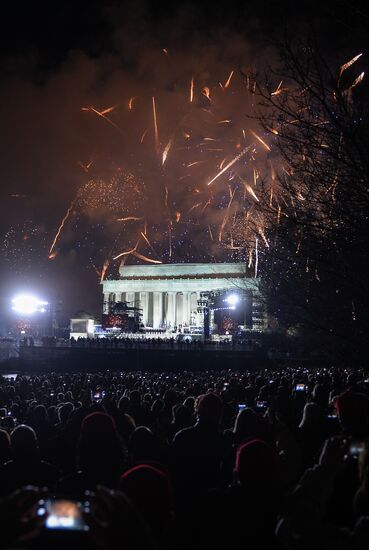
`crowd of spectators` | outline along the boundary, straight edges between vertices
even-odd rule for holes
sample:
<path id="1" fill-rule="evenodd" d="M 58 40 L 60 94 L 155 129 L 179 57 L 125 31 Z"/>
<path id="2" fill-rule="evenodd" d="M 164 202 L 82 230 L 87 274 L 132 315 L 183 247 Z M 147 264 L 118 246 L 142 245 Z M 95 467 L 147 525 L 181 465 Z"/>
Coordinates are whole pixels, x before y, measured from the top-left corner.
<path id="1" fill-rule="evenodd" d="M 285 367 L 277 371 L 223 371 L 155 373 L 137 372 L 113 372 L 66 374 L 56 373 L 0 379 L 0 515 L 1 519 L 0 548 L 102 548 L 106 549 L 171 548 L 214 548 L 224 545 L 230 548 L 326 549 L 335 548 L 362 550 L 369 547 L 369 382 L 363 370 L 328 368 L 322 370 Z M 86 504 L 83 514 L 86 531 L 69 533 L 45 528 L 47 514 L 39 515 L 40 501 L 59 497 Z"/>
<path id="2" fill-rule="evenodd" d="M 201 335 L 180 334 L 178 338 L 169 335 L 159 337 L 154 334 L 150 336 L 145 335 L 139 336 L 132 334 L 128 336 L 89 338 L 80 337 L 76 339 L 73 337 L 69 339 L 58 340 L 54 337 L 45 337 L 36 344 L 48 347 L 66 347 L 108 350 L 113 349 L 177 349 L 181 350 L 226 349 L 233 350 L 238 349 L 243 350 L 254 350 L 260 347 L 259 341 L 248 338 L 224 338 L 218 341 L 214 340 L 204 342 Z M 32 347 L 36 345 L 34 339 L 29 337 L 21 339 L 21 345 L 27 347 Z"/>

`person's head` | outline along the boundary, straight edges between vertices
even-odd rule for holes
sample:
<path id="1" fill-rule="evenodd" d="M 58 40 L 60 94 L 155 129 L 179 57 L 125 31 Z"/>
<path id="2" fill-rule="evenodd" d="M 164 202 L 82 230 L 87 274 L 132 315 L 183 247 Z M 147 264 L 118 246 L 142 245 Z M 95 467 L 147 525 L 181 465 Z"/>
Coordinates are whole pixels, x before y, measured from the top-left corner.
<path id="1" fill-rule="evenodd" d="M 172 408 L 177 402 L 178 398 L 177 393 L 174 389 L 170 389 L 165 392 L 164 397 L 165 406 L 168 408 Z"/>
<path id="2" fill-rule="evenodd" d="M 239 412 L 236 418 L 233 431 L 239 440 L 256 434 L 257 430 L 259 416 L 255 412 L 252 408 L 245 408 Z"/>
<path id="3" fill-rule="evenodd" d="M 185 406 L 190 410 L 191 414 L 194 414 L 195 408 L 195 398 L 192 396 L 188 396 L 185 400 L 183 404 Z"/>
<path id="4" fill-rule="evenodd" d="M 180 429 L 191 426 L 192 424 L 192 415 L 190 410 L 185 406 L 181 405 L 177 407 L 174 407 L 173 414 L 173 423 Z"/>
<path id="5" fill-rule="evenodd" d="M 300 428 L 320 428 L 321 423 L 322 419 L 322 411 L 319 405 L 315 403 L 311 402 L 307 402 L 304 406 L 303 413 L 301 421 L 299 425 Z"/>
<path id="6" fill-rule="evenodd" d="M 144 426 L 138 426 L 132 433 L 130 438 L 129 447 L 129 451 L 131 458 L 132 462 L 156 460 L 156 442 L 155 437 L 152 431 L 148 428 Z"/>
<path id="7" fill-rule="evenodd" d="M 69 402 L 67 402 L 60 406 L 58 410 L 61 424 L 66 424 L 71 414 L 74 409 L 74 407 L 73 403 Z"/>
<path id="8" fill-rule="evenodd" d="M 243 487 L 253 493 L 263 492 L 274 493 L 277 489 L 279 485 L 279 479 L 278 456 L 277 452 L 269 445 L 266 442 L 259 439 L 254 439 L 239 446 L 236 457 L 235 472 L 238 480 Z"/>
<path id="9" fill-rule="evenodd" d="M 340 423 L 341 423 L 342 427 L 347 434 L 357 437 L 365 437 L 368 435 L 369 427 L 369 399 L 363 394 L 346 391 L 338 396 L 336 400 L 336 407 Z"/>
<path id="10" fill-rule="evenodd" d="M 168 477 L 160 468 L 145 464 L 140 464 L 128 470 L 121 476 L 120 483 L 120 489 L 128 496 L 155 534 L 160 536 L 170 520 L 173 508 L 173 491 Z"/>
<path id="11" fill-rule="evenodd" d="M 24 425 L 18 425 L 12 432 L 10 437 L 13 456 L 16 461 L 28 462 L 39 458 L 39 450 L 37 437 L 35 431 L 31 427 Z"/>
<path id="12" fill-rule="evenodd" d="M 130 404 L 130 400 L 128 396 L 123 396 L 119 399 L 118 406 L 119 410 L 125 413 L 126 412 L 128 411 Z"/>
<path id="13" fill-rule="evenodd" d="M 151 407 L 151 410 L 154 415 L 157 415 L 162 412 L 162 411 L 164 407 L 164 401 L 160 399 L 155 399 Z"/>
<path id="14" fill-rule="evenodd" d="M 312 399 L 315 403 L 323 408 L 327 407 L 329 395 L 329 390 L 327 386 L 323 384 L 317 383 L 314 387 L 312 393 Z"/>
<path id="15" fill-rule="evenodd" d="M 121 465 L 122 459 L 122 444 L 117 432 L 113 419 L 108 415 L 102 412 L 95 412 L 85 417 L 82 422 L 80 436 L 77 451 L 77 457 L 78 467 L 86 471 L 97 470 L 101 470 L 103 475 L 110 475 L 107 470 L 111 469 L 112 473 Z"/>
<path id="16" fill-rule="evenodd" d="M 205 423 L 211 425 L 218 426 L 221 418 L 222 410 L 222 400 L 216 395 L 212 393 L 210 393 L 200 396 L 198 401 L 197 410 L 198 418 L 200 423 Z"/>
<path id="17" fill-rule="evenodd" d="M 140 405 L 141 401 L 141 395 L 139 391 L 137 390 L 132 390 L 130 394 L 130 401 L 132 406 L 135 406 Z"/>

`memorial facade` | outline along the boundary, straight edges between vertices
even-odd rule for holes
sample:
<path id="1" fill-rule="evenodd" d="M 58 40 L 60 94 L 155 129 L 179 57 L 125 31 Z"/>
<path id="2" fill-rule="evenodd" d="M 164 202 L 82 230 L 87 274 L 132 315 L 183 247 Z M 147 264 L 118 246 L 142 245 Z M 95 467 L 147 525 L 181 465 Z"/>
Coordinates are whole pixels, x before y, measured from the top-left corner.
<path id="1" fill-rule="evenodd" d="M 244 264 L 238 263 L 188 263 L 184 264 L 168 264 L 120 266 L 118 280 L 103 280 L 103 313 L 109 313 L 111 305 L 118 302 L 126 302 L 129 306 L 138 308 L 142 310 L 142 320 L 145 326 L 155 329 L 172 329 L 179 326 L 202 326 L 203 316 L 198 310 L 198 303 L 202 292 L 221 290 L 240 290 L 248 292 L 252 300 L 252 328 L 262 330 L 266 327 L 266 320 L 261 305 L 258 279 L 246 277 L 246 269 Z"/>

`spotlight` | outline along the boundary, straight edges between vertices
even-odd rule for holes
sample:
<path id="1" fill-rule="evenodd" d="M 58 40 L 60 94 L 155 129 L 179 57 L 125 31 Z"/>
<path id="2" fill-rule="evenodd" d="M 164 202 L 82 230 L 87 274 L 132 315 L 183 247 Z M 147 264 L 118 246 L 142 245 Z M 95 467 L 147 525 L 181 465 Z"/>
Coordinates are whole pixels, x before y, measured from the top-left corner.
<path id="1" fill-rule="evenodd" d="M 15 297 L 12 301 L 12 309 L 16 312 L 22 314 L 32 314 L 39 311 L 44 313 L 46 310 L 44 306 L 46 306 L 47 302 L 40 300 L 34 296 L 22 294 Z"/>
<path id="2" fill-rule="evenodd" d="M 238 303 L 239 299 L 239 297 L 235 294 L 230 294 L 225 300 L 229 305 L 234 306 Z"/>

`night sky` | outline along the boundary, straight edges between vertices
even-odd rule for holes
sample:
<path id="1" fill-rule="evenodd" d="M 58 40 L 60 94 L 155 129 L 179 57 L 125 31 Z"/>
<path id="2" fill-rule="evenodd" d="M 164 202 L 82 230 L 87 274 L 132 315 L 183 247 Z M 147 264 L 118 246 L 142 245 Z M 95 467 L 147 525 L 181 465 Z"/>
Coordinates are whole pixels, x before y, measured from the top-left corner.
<path id="1" fill-rule="evenodd" d="M 139 252 L 152 258 L 157 254 L 163 261 L 220 260 L 229 258 L 205 239 L 202 228 L 183 224 L 172 239 L 178 238 L 172 257 L 168 257 L 169 236 L 164 233 L 161 208 L 165 187 L 147 149 L 138 149 L 142 132 L 151 116 L 148 106 L 151 96 L 158 97 L 159 128 L 162 133 L 162 149 L 174 133 L 171 121 L 182 116 L 183 96 L 194 73 L 203 84 L 225 80 L 230 72 L 251 69 L 259 72 L 278 63 L 277 42 L 287 30 L 299 33 L 314 27 L 328 57 L 339 63 L 357 53 L 361 45 L 360 24 L 363 17 L 359 2 L 268 2 L 264 0 L 255 2 L 97 2 L 51 3 L 45 8 L 43 3 L 12 4 L 1 21 L 0 92 L 1 147 L 0 226 L 0 314 L 10 307 L 10 298 L 19 290 L 31 290 L 47 299 L 59 297 L 63 300 L 67 317 L 80 308 L 99 313 L 101 298 L 98 274 L 107 255 L 134 246 L 137 229 L 130 226 L 121 233 L 111 221 L 116 213 L 116 193 L 127 192 L 125 180 L 116 182 L 120 170 L 133 176 L 138 190 L 128 190 L 129 205 L 119 207 L 123 216 L 146 216 L 151 246 L 143 242 Z M 76 202 L 56 249 L 57 256 L 49 261 L 49 250 L 59 224 L 80 189 L 84 189 L 91 177 L 95 181 L 115 181 L 112 200 L 98 208 Z M 179 170 L 171 150 L 167 170 L 171 216 L 189 211 L 193 205 L 184 186 L 178 191 Z M 92 113 L 80 110 L 91 106 L 101 109 L 116 107 L 111 119 L 118 129 Z M 227 189 L 209 215 L 209 223 L 219 223 L 221 206 L 228 202 Z M 128 109 L 118 111 L 132 97 L 136 97 L 135 118 L 128 122 Z M 197 177 L 200 181 L 210 175 L 201 166 L 195 176 L 191 175 L 191 194 Z M 120 261 L 110 262 L 107 277 L 116 274 Z M 192 115 L 191 130 L 201 132 L 197 115 Z M 225 117 L 232 108 L 231 101 L 221 106 Z M 91 161 L 95 172 L 87 173 L 83 167 Z M 191 158 L 180 158 L 181 169 Z M 233 101 L 234 110 L 238 110 L 236 94 Z M 221 141 L 224 137 L 218 133 L 214 139 Z M 138 262 L 134 256 L 129 262 Z"/>

